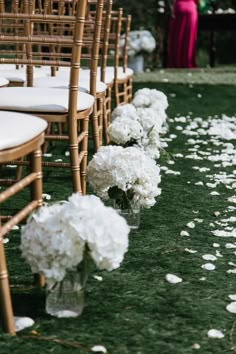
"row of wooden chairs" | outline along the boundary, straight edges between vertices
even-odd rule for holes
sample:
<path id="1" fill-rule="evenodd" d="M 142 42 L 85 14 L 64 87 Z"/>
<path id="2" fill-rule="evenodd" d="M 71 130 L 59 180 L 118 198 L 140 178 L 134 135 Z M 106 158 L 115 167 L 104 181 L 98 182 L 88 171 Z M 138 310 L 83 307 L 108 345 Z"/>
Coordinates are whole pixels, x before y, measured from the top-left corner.
<path id="1" fill-rule="evenodd" d="M 106 140 L 106 130 L 111 110 L 111 94 L 114 90 L 116 103 L 126 103 L 130 98 L 132 87 L 132 73 L 125 78 L 126 62 L 119 69 L 119 37 L 122 30 L 122 22 L 129 29 L 130 18 L 123 17 L 122 10 L 112 13 L 112 0 L 106 0 L 104 8 L 104 0 L 64 0 L 37 2 L 31 0 L 13 1 L 9 10 L 7 1 L 0 0 L 0 22 L 1 26 L 0 47 L 0 66 L 5 67 L 2 71 L 11 82 L 9 86 L 0 88 L 0 165 L 12 163 L 19 165 L 29 165 L 29 173 L 5 188 L 0 194 L 0 204 L 12 197 L 27 186 L 31 186 L 31 200 L 15 215 L 0 218 L 0 311 L 4 330 L 11 334 L 15 334 L 13 315 L 4 245 L 4 235 L 36 208 L 42 205 L 42 165 L 71 168 L 73 190 L 86 194 L 86 178 L 85 173 L 87 162 L 89 117 L 92 123 L 95 151 L 103 143 L 103 132 Z M 46 137 L 48 141 L 56 140 L 68 142 L 70 157 L 70 163 L 41 162 L 41 149 Z M 69 83 L 62 87 L 42 87 L 33 84 L 44 69 L 45 67 L 53 76 L 60 77 L 57 73 L 63 72 Z M 84 78 L 85 85 L 80 89 L 79 76 L 84 77 L 80 68 L 82 61 L 86 59 L 89 70 L 89 85 Z M 113 77 L 107 85 L 109 71 L 106 67 L 106 61 L 114 48 L 113 63 L 115 67 Z M 98 92 L 98 81 L 105 83 L 105 89 Z M 52 127 L 56 124 L 61 128 L 58 133 L 53 133 Z M 37 276 L 38 285 L 43 285 L 44 281 L 43 276 Z M 21 84 L 20 79 L 24 80 L 25 67 L 27 87 Z M 116 25 L 116 29 L 112 32 L 112 20 Z M 26 162 L 22 160 L 24 156 L 30 156 Z M 109 46 L 112 40 L 114 44 Z"/>

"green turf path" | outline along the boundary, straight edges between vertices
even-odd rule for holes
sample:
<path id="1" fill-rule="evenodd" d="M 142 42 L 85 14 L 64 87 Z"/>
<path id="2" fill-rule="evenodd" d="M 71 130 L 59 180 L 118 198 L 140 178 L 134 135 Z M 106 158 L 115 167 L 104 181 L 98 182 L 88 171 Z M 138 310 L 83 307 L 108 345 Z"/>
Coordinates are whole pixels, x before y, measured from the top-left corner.
<path id="1" fill-rule="evenodd" d="M 209 189 L 193 184 L 204 179 L 203 175 L 191 168 L 195 165 L 209 167 L 212 173 L 220 171 L 210 162 L 201 162 L 177 157 L 173 166 L 164 161 L 160 163 L 182 174 L 177 176 L 163 174 L 161 185 L 162 193 L 153 209 L 142 211 L 140 231 L 130 234 L 129 250 L 121 267 L 113 272 L 93 271 L 87 285 L 86 306 L 82 315 L 76 319 L 55 319 L 44 313 L 45 292 L 31 288 L 32 277 L 29 268 L 19 256 L 19 231 L 12 231 L 10 241 L 6 246 L 15 314 L 31 316 L 36 322 L 34 326 L 21 332 L 14 338 L 0 333 L 0 354 L 11 353 L 21 354 L 70 353 L 82 353 L 91 352 L 91 347 L 99 344 L 105 346 L 109 354 L 189 354 L 193 353 L 208 354 L 233 353 L 232 347 L 236 344 L 236 315 L 226 311 L 226 306 L 229 302 L 228 294 L 236 294 L 236 283 L 235 274 L 227 274 L 226 270 L 231 267 L 226 263 L 236 261 L 232 251 L 224 248 L 225 240 L 211 235 L 209 224 L 215 221 L 214 211 L 223 212 L 227 205 L 226 199 L 234 192 L 221 186 L 216 189 L 221 195 L 216 197 L 209 194 Z M 234 86 L 226 85 L 199 85 L 139 82 L 135 84 L 135 90 L 144 87 L 155 87 L 167 94 L 169 102 L 168 116 L 174 118 L 177 114 L 185 115 L 193 111 L 193 117 L 205 118 L 209 115 L 226 113 L 233 116 L 236 112 L 236 95 Z M 52 195 L 52 200 L 66 199 L 71 193 L 70 178 L 64 171 L 45 171 L 44 192 Z M 185 142 L 189 138 L 176 131 L 175 126 L 180 123 L 170 123 L 170 133 L 179 135 L 169 145 L 168 150 L 170 154 L 188 154 Z M 217 260 L 215 271 L 207 271 L 200 268 L 204 262 L 201 255 L 216 252 L 212 245 L 214 241 L 222 244 L 219 249 L 223 256 Z M 186 224 L 196 217 L 203 219 L 193 230 L 189 230 L 190 237 L 180 236 L 181 230 L 186 230 Z M 210 328 L 220 329 L 226 336 L 222 339 L 209 339 L 206 334 Z M 182 277 L 183 282 L 175 285 L 168 283 L 164 278 L 168 272 Z M 52 159 L 64 158 L 64 154 L 54 149 Z M 10 209 L 21 203 L 22 195 L 17 201 L 6 206 Z M 92 277 L 96 274 L 103 277 L 103 281 L 98 281 Z M 196 250 L 195 254 L 186 253 L 185 248 Z M 191 348 L 195 342 L 201 346 L 198 350 Z M 236 168 L 227 166 L 227 173 Z M 37 331 L 38 335 L 32 336 L 31 330 Z M 199 210 L 197 216 L 192 210 Z M 199 279 L 206 276 L 206 280 Z"/>

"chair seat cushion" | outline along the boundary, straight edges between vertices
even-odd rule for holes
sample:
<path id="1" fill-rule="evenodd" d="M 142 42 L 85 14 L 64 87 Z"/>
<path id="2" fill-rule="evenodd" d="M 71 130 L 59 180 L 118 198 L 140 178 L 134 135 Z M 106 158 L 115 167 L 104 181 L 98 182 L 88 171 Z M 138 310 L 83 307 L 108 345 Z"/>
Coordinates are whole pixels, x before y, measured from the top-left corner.
<path id="1" fill-rule="evenodd" d="M 36 137 L 44 131 L 47 127 L 47 123 L 44 119 L 28 114 L 19 113 L 15 112 L 4 111 L 0 111 L 0 150 L 3 150 L 16 147 L 29 141 Z"/>
<path id="2" fill-rule="evenodd" d="M 24 87 L 6 87 L 0 89 L 0 109 L 3 110 L 19 111 L 24 112 L 36 112 L 59 113 L 64 113 L 68 112 L 68 98 L 69 90 L 67 89 L 46 88 Z M 79 92 L 78 97 L 77 107 L 77 111 L 82 111 L 90 108 L 93 106 L 94 100 L 93 96 L 83 92 Z"/>
<path id="3" fill-rule="evenodd" d="M 0 87 L 7 86 L 9 84 L 9 80 L 5 79 L 7 78 L 0 77 Z"/>
<path id="4" fill-rule="evenodd" d="M 69 78 L 66 72 L 64 70 L 62 75 L 58 73 L 56 77 L 48 76 L 34 79 L 34 87 L 47 88 L 62 88 L 66 89 L 68 87 L 67 83 L 69 82 Z M 90 77 L 88 76 L 82 76 L 82 77 L 79 81 L 79 91 L 88 93 L 90 90 Z M 96 92 L 98 93 L 105 92 L 107 87 L 105 83 L 102 82 L 97 80 L 96 85 Z"/>
<path id="5" fill-rule="evenodd" d="M 130 68 L 126 68 L 125 72 L 123 72 L 123 67 L 119 66 L 118 71 L 118 77 L 121 76 L 125 75 L 126 76 L 132 76 L 134 73 L 132 69 Z M 110 72 L 114 73 L 114 67 L 112 66 L 107 66 L 106 68 L 106 72 L 108 73 Z"/>

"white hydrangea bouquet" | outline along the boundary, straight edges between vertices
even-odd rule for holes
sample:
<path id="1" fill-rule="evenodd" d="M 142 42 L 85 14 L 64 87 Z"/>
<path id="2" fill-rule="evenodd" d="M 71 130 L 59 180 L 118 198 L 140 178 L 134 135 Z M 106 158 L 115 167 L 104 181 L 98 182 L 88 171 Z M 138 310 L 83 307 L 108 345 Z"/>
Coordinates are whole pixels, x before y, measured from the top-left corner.
<path id="1" fill-rule="evenodd" d="M 156 46 L 156 41 L 154 37 L 152 35 L 150 31 L 144 30 L 136 30 L 134 31 L 130 31 L 128 37 L 128 55 L 129 57 L 133 57 L 139 54 L 145 54 L 153 52 Z M 122 35 L 120 41 L 120 46 L 121 50 L 124 47 L 125 43 L 125 35 Z"/>
<path id="2" fill-rule="evenodd" d="M 72 272 L 81 274 L 80 280 L 81 284 L 79 290 L 83 288 L 87 279 L 88 269 L 88 263 L 94 263 L 98 268 L 110 271 L 119 267 L 128 248 L 128 240 L 129 228 L 125 220 L 112 208 L 106 207 L 98 197 L 92 195 L 88 196 L 82 196 L 78 193 L 74 193 L 66 202 L 42 206 L 28 218 L 26 225 L 22 227 L 21 236 L 21 250 L 23 256 L 29 264 L 33 273 L 40 273 L 44 275 L 46 279 L 47 288 L 52 291 L 58 283 L 62 283 L 68 273 Z"/>
<path id="3" fill-rule="evenodd" d="M 153 159 L 149 158 L 143 151 L 135 147 L 130 147 L 124 148 L 120 146 L 115 146 L 112 145 L 101 147 L 89 163 L 87 169 L 87 175 L 88 181 L 98 195 L 104 199 L 114 199 L 120 209 L 145 208 L 150 208 L 155 204 L 156 200 L 155 198 L 162 192 L 159 186 L 161 178 L 160 177 L 160 169 Z"/>
<path id="4" fill-rule="evenodd" d="M 126 147 L 135 145 L 143 149 L 152 159 L 158 159 L 160 155 L 160 150 L 164 147 L 160 140 L 160 134 L 165 133 L 167 124 L 166 121 L 167 116 L 165 111 L 168 106 L 167 96 L 163 92 L 153 89 L 141 89 L 136 92 L 132 104 L 124 104 L 116 107 L 112 113 L 112 121 L 108 128 L 108 134 L 112 143 Z"/>

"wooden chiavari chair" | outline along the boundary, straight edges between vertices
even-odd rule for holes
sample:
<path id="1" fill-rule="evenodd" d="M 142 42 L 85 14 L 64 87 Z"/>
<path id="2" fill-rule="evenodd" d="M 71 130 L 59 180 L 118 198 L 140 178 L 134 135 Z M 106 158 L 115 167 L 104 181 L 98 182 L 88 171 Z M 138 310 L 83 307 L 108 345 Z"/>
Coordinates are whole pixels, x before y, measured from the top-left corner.
<path id="1" fill-rule="evenodd" d="M 102 25 L 103 4 L 104 0 L 88 0 L 89 5 L 87 9 L 82 50 L 81 55 L 81 66 L 89 69 L 80 71 L 80 76 L 78 85 L 80 91 L 87 92 L 95 97 L 94 105 L 90 117 L 92 125 L 92 133 L 95 152 L 102 144 L 103 112 L 103 105 L 106 89 L 106 84 L 97 79 L 97 68 L 100 57 L 99 53 L 100 49 L 100 37 Z M 60 70 L 51 72 L 51 77 L 48 76 L 43 78 L 36 79 L 34 82 L 34 86 L 39 87 L 54 87 L 63 88 L 68 80 L 68 70 Z M 71 0 L 61 5 L 59 0 L 57 3 L 59 4 L 57 11 L 61 14 L 68 13 L 73 14 L 76 8 L 77 1 Z M 59 30 L 63 36 L 64 32 L 68 38 L 71 34 L 70 28 L 61 26 Z M 50 12 L 55 11 L 55 7 L 51 7 Z M 53 2 L 55 5 L 55 0 Z"/>
<path id="2" fill-rule="evenodd" d="M 19 211 L 13 217 L 7 216 L 4 217 L 0 215 L 0 313 L 3 325 L 3 330 L 11 334 L 15 334 L 12 305 L 10 293 L 7 267 L 3 241 L 5 234 L 11 230 L 13 226 L 17 224 L 36 208 L 42 204 L 42 177 L 41 154 L 41 146 L 44 141 L 44 132 L 47 126 L 46 121 L 37 117 L 26 114 L 4 111 L 0 111 L 0 163 L 6 164 L 10 161 L 15 160 L 27 155 L 30 155 L 30 172 L 19 181 L 15 182 L 0 193 L 0 206 L 11 197 L 13 197 L 27 186 L 31 186 L 31 200 Z M 44 282 L 43 276 L 38 276 L 38 285 L 42 286 Z M 1 220 L 5 221 L 3 224 Z"/>
<path id="3" fill-rule="evenodd" d="M 51 141 L 57 140 L 67 142 L 70 154 L 70 162 L 43 162 L 43 166 L 69 168 L 72 176 L 73 191 L 82 193 L 86 193 L 86 175 L 88 140 L 88 118 L 93 108 L 94 102 L 94 96 L 78 91 L 78 83 L 84 27 L 86 21 L 85 17 L 87 6 L 87 0 L 78 0 L 76 7 L 76 11 L 73 15 L 43 14 L 34 13 L 35 5 L 33 0 L 22 0 L 23 10 L 15 14 L 11 12 L 0 12 L 0 19 L 5 30 L 0 39 L 1 54 L 0 63 L 25 65 L 27 69 L 27 82 L 29 87 L 7 87 L 1 89 L 0 102 L 0 110 L 8 110 L 36 115 L 41 117 L 50 123 L 66 124 L 67 131 L 60 135 L 52 133 L 46 134 L 46 140 Z M 68 89 L 42 88 L 31 87 L 33 83 L 33 66 L 64 67 L 68 67 L 70 72 Z M 10 58 L 7 54 L 3 56 L 5 47 L 7 52 L 8 45 L 19 47 L 25 55 Z M 18 35 L 8 34 L 8 26 L 14 24 L 16 19 L 24 27 L 24 31 Z M 58 28 L 67 25 L 73 33 L 69 36 L 62 36 Z M 39 34 L 38 26 L 48 27 L 47 33 Z M 43 1 L 45 7 L 48 1 Z M 25 162 L 18 162 L 19 165 Z"/>

